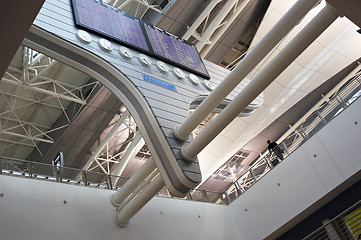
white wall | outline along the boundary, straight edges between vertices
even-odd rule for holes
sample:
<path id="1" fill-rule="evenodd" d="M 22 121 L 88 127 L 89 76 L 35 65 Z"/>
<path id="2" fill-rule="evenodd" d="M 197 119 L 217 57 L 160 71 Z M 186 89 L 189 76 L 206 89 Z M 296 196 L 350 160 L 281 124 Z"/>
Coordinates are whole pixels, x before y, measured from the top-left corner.
<path id="1" fill-rule="evenodd" d="M 234 220 L 243 239 L 263 239 L 273 232 L 279 229 L 271 238 L 275 237 L 284 231 L 279 227 L 287 223 L 287 227 L 295 223 L 290 221 L 302 212 L 307 213 L 310 207 L 322 206 L 335 194 L 348 187 L 351 182 L 343 182 L 361 170 L 361 150 L 359 143 L 361 132 L 361 101 L 358 100 L 309 140 L 305 143 L 274 169 L 227 208 L 227 216 L 233 215 Z M 255 223 L 254 225 L 248 223 Z"/>
<path id="2" fill-rule="evenodd" d="M 50 239 L 55 240 L 74 240 L 125 239 L 129 240 L 152 239 L 223 239 L 224 225 L 224 210 L 225 206 L 157 197 L 153 198 L 131 221 L 127 228 L 119 228 L 114 221 L 115 208 L 111 204 L 109 200 L 113 191 L 96 189 L 15 177 L 0 175 L 0 193 L 4 193 L 0 200 L 0 240 L 17 240 L 21 239 L 34 240 Z"/>
<path id="3" fill-rule="evenodd" d="M 272 238 L 283 231 L 274 232 L 285 224 L 292 224 L 291 220 L 317 202 L 326 202 L 325 195 L 333 191 L 361 169 L 361 150 L 358 139 L 361 134 L 361 101 L 358 100 L 286 159 L 234 202 L 228 206 L 157 197 L 153 198 L 130 222 L 127 228 L 119 228 L 113 220 L 115 211 L 114 207 L 110 204 L 109 199 L 113 191 L 96 189 L 0 175 L 0 191 L 3 195 L 0 199 L 0 239 L 9 240 L 26 239 L 30 240 L 49 239 L 55 240 L 74 239 L 80 240 L 119 239 L 135 240 L 144 239 L 150 240 L 217 239 L 232 239 L 251 240 L 263 239 L 273 233 Z"/>

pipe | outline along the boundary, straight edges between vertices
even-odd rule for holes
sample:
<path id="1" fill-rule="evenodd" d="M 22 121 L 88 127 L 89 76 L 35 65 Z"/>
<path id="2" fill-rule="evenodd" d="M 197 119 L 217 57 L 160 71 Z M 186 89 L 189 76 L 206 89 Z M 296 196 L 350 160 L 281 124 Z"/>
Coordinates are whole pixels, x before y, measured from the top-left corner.
<path id="1" fill-rule="evenodd" d="M 182 124 L 177 126 L 174 130 L 174 134 L 176 138 L 185 142 L 189 135 L 208 115 L 247 75 L 277 44 L 308 12 L 319 0 L 298 0 L 291 8 L 276 24 L 253 49 L 242 59 L 237 67 L 231 72 L 227 76 L 213 91 Z"/>
<path id="2" fill-rule="evenodd" d="M 209 25 L 205 31 L 201 36 L 201 38 L 195 45 L 198 50 L 199 52 L 209 40 L 209 39 L 211 36 L 217 29 L 223 20 L 231 10 L 238 0 L 227 0 L 227 1 L 217 15 Z"/>
<path id="3" fill-rule="evenodd" d="M 162 175 L 158 175 L 143 191 L 138 194 L 136 198 L 135 198 L 124 208 L 119 213 L 116 217 L 115 221 L 119 226 L 124 227 L 128 225 L 130 217 L 131 218 L 132 217 L 147 203 L 165 186 L 165 184 L 161 176 Z"/>
<path id="4" fill-rule="evenodd" d="M 138 132 L 136 132 L 136 135 L 127 149 L 126 153 L 124 155 L 121 159 L 119 163 L 115 169 L 112 175 L 119 176 L 122 174 L 126 166 L 131 158 L 134 154 L 137 147 L 142 138 L 142 135 Z M 117 179 L 115 184 L 118 182 L 119 178 Z"/>
<path id="5" fill-rule="evenodd" d="M 198 153 L 206 146 L 250 103 L 291 63 L 329 26 L 340 16 L 328 3 L 321 11 L 273 60 L 248 84 L 246 88 L 241 91 L 236 97 L 213 121 L 209 123 L 191 143 L 182 147 L 182 153 L 183 157 L 190 161 L 194 161 Z"/>
<path id="6" fill-rule="evenodd" d="M 136 188 L 136 190 L 131 193 L 117 208 L 117 210 L 118 212 L 122 210 L 128 203 L 136 197 L 139 192 L 140 192 L 151 183 L 156 176 L 159 175 L 159 171 L 156 169 Z"/>
<path id="7" fill-rule="evenodd" d="M 240 13 L 248 3 L 250 1 L 248 0 L 243 0 L 239 6 L 237 7 L 235 12 L 228 18 L 227 17 L 227 22 L 212 36 L 210 40 L 211 42 L 212 43 L 208 44 L 201 49 L 198 50 L 201 51 L 200 55 L 203 59 L 211 49 L 219 39 L 229 27 Z"/>
<path id="8" fill-rule="evenodd" d="M 144 163 L 142 167 L 135 172 L 131 177 L 118 192 L 113 193 L 111 196 L 111 201 L 113 205 L 118 207 L 136 188 L 137 186 L 141 184 L 141 182 L 149 176 L 156 168 L 155 162 L 154 162 L 153 158 L 150 158 Z"/>

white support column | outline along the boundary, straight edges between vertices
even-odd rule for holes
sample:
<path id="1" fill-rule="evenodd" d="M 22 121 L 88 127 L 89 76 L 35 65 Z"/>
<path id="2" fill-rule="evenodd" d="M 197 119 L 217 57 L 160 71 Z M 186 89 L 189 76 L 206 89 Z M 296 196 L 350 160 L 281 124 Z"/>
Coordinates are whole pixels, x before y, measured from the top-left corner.
<path id="1" fill-rule="evenodd" d="M 96 159 L 102 150 L 105 146 L 110 140 L 114 135 L 121 125 L 129 115 L 129 111 L 127 111 L 123 113 L 123 114 L 120 118 L 107 135 L 94 152 L 88 161 L 83 167 L 82 170 L 86 170 L 89 168 L 93 161 L 96 161 L 99 166 L 99 167 L 103 168 L 102 167 L 98 161 Z"/>
<path id="2" fill-rule="evenodd" d="M 125 168 L 132 156 L 134 156 L 137 146 L 138 146 L 142 139 L 140 132 L 136 132 L 136 135 L 127 149 L 126 152 L 115 169 L 113 173 L 113 175 L 117 176 L 121 176 L 121 175 Z M 119 179 L 116 181 L 117 182 Z"/>
<path id="3" fill-rule="evenodd" d="M 238 0 L 227 0 L 226 4 L 224 5 L 217 15 L 213 20 L 207 27 L 205 31 L 201 36 L 201 38 L 195 45 L 199 52 L 204 46 L 204 45 L 210 43 L 209 38 L 210 40 L 211 35 L 216 31 L 222 22 L 223 20 L 231 10 Z"/>
<path id="4" fill-rule="evenodd" d="M 159 175 L 159 171 L 156 169 L 131 193 L 117 208 L 118 213 L 120 211 L 132 200 L 148 185 L 150 184 L 157 175 Z"/>
<path id="5" fill-rule="evenodd" d="M 218 3 L 222 1 L 223 0 L 213 0 L 212 2 L 208 4 L 208 5 L 201 14 L 194 22 L 189 28 L 185 34 L 183 35 L 183 39 L 187 40 L 195 33 L 197 28 L 210 13 Z"/>
<path id="6" fill-rule="evenodd" d="M 231 72 L 227 76 L 214 90 L 181 125 L 177 126 L 174 131 L 175 136 L 180 140 L 185 141 L 189 135 L 227 95 L 237 86 L 258 63 L 267 55 L 269 51 L 273 49 L 282 38 L 299 22 L 318 1 L 319 0 L 298 0 L 292 7 L 263 38 L 241 61 L 237 67 Z"/>
<path id="7" fill-rule="evenodd" d="M 250 103 L 293 61 L 330 25 L 340 16 L 331 6 L 327 5 L 321 11 L 287 46 L 274 58 L 272 62 L 267 65 L 247 86 L 210 124 L 206 126 L 194 140 L 190 144 L 183 147 L 182 152 L 183 157 L 190 161 L 194 161 L 198 153 L 206 146 Z"/>
<path id="8" fill-rule="evenodd" d="M 152 157 L 145 162 L 141 168 L 137 170 L 118 192 L 114 193 L 111 197 L 111 201 L 114 206 L 120 206 L 123 201 L 135 190 L 137 186 L 141 184 L 141 182 L 149 176 L 156 168 L 155 162 L 154 161 Z"/>
<path id="9" fill-rule="evenodd" d="M 219 39 L 229 27 L 240 13 L 248 3 L 250 1 L 248 0 L 243 0 L 237 7 L 236 9 L 231 16 L 227 18 L 226 23 L 211 37 L 210 42 L 210 43 L 205 46 L 201 49 L 199 49 L 201 58 L 202 57 L 203 59 L 212 48 Z"/>
<path id="10" fill-rule="evenodd" d="M 119 226 L 124 227 L 128 225 L 130 217 L 131 218 L 132 217 L 147 203 L 163 188 L 165 184 L 161 176 L 162 175 L 159 175 L 141 192 L 126 206 L 119 213 L 116 217 L 116 222 Z"/>

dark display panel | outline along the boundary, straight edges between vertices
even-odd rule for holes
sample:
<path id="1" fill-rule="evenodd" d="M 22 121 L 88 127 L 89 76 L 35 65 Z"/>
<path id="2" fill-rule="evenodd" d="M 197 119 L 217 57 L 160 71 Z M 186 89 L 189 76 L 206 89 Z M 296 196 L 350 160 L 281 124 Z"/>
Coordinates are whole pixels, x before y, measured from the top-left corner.
<path id="1" fill-rule="evenodd" d="M 104 4 L 98 3 L 92 0 L 73 0 L 76 19 L 77 25 L 82 27 L 107 36 L 107 37 L 117 41 L 131 45 L 132 47 L 139 48 L 143 50 L 149 51 L 149 48 L 147 42 L 143 33 L 142 27 L 138 19 L 132 18 L 119 11 Z"/>
<path id="2" fill-rule="evenodd" d="M 175 37 L 163 32 L 160 30 L 146 24 L 143 24 L 146 30 L 147 36 L 149 40 L 154 53 L 155 54 L 162 57 L 170 60 L 177 63 L 190 69 L 195 69 L 203 73 L 208 73 L 195 47 L 191 45 L 185 43 Z"/>
<path id="3" fill-rule="evenodd" d="M 72 5 L 76 26 L 92 32 L 122 44 L 159 59 L 203 77 L 208 78 L 210 77 L 195 47 L 159 29 L 145 23 L 141 20 L 134 17 L 124 12 L 114 8 L 100 1 L 94 0 L 72 0 Z"/>

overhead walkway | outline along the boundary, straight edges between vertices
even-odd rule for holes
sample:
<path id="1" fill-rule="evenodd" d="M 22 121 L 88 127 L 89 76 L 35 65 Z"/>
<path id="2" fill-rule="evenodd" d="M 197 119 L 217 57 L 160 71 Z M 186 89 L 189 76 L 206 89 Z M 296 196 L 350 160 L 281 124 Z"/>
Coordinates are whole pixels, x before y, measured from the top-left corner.
<path id="1" fill-rule="evenodd" d="M 197 155 L 235 118 L 280 74 L 325 30 L 339 17 L 339 13 L 329 5 L 325 6 L 297 35 L 243 90 L 235 88 L 247 75 L 267 54 L 314 6 L 319 1 L 315 0 L 296 2 L 291 8 L 276 24 L 262 40 L 245 56 L 237 67 L 218 83 L 217 87 L 213 89 L 205 89 L 204 85 L 209 86 L 208 79 L 202 79 L 203 85 L 199 86 L 190 85 L 172 80 L 172 84 L 163 81 L 166 72 L 161 73 L 153 71 L 152 60 L 135 51 L 127 50 L 127 54 L 120 58 L 114 49 L 112 44 L 119 50 L 121 46 L 117 43 L 109 43 L 104 47 L 103 35 L 91 34 L 78 29 L 79 22 L 74 21 L 74 17 L 78 12 L 77 2 L 71 7 L 68 1 L 61 0 L 62 4 L 57 1 L 48 0 L 44 5 L 25 38 L 23 44 L 58 60 L 63 61 L 88 74 L 96 79 L 108 88 L 122 101 L 134 118 L 145 141 L 153 156 L 124 184 L 121 190 L 112 196 L 111 201 L 116 207 L 118 211 L 116 221 L 122 227 L 126 226 L 131 218 L 158 192 L 165 186 L 171 194 L 180 197 L 184 197 L 202 181 Z M 191 133 L 204 119 L 229 93 L 235 95 L 230 104 L 192 140 Z M 201 93 L 212 91 L 209 95 L 188 118 L 188 102 L 174 105 L 166 104 L 166 109 L 160 100 L 166 97 L 175 102 L 185 97 L 193 99 Z M 185 79 L 186 73 L 181 74 L 175 67 L 174 72 L 177 79 Z M 106 7 L 92 1 L 94 6 L 105 11 L 111 11 Z M 131 59 L 130 56 L 137 56 L 138 61 Z M 127 202 L 126 207 L 122 207 L 123 202 Z M 200 74 L 202 78 L 207 78 L 204 74 Z M 62 16 L 55 19 L 53 15 Z"/>
<path id="2" fill-rule="evenodd" d="M 60 167 L 49 164 L 0 157 L 0 165 L 1 173 L 7 175 L 43 180 L 96 188 L 103 189 L 117 190 L 123 186 L 128 179 L 124 177 L 81 169 L 77 169 L 66 167 Z M 288 135 L 280 144 L 284 151 L 284 161 L 287 161 L 287 157 L 336 117 L 361 96 L 361 73 L 358 66 L 353 73 L 354 76 L 345 79 L 345 84 L 341 85 L 331 97 L 323 102 L 319 108 L 312 113 L 297 127 L 295 131 Z M 266 152 L 263 156 L 258 159 L 244 174 L 235 181 L 223 192 L 215 192 L 202 189 L 193 189 L 182 199 L 227 205 L 234 201 L 274 168 L 271 162 L 277 159 L 276 156 Z M 165 197 L 174 198 L 165 187 L 156 195 Z M 142 187 L 137 190 L 141 191 Z"/>
<path id="3" fill-rule="evenodd" d="M 361 77 L 360 66 L 358 66 L 349 76 L 345 78 L 334 92 L 331 92 L 330 96 L 324 97 L 320 105 L 316 105 L 316 110 L 308 114 L 303 121 L 296 126 L 294 131 L 284 137 L 279 144 L 284 151 L 284 159 L 288 156 L 325 126 L 357 99 L 361 96 Z M 228 202 L 232 202 L 271 170 L 275 167 L 271 162 L 278 161 L 276 155 L 265 152 L 253 165 L 249 167 L 245 173 L 235 181 L 229 185 L 223 194 L 227 199 Z M 287 159 L 282 160 L 286 161 Z"/>
<path id="4" fill-rule="evenodd" d="M 116 227 L 112 218 L 114 207 L 104 200 L 109 198 L 113 191 L 88 188 L 56 183 L 57 179 L 49 176 L 54 172 L 54 168 L 48 168 L 48 178 L 43 180 L 53 181 L 54 183 L 29 179 L 29 171 L 22 174 L 13 166 L 14 162 L 2 161 L 2 174 L 19 174 L 20 178 L 5 176 L 0 176 L 2 184 L 1 196 L 2 234 L 7 239 L 17 239 L 10 236 L 18 237 L 22 233 L 21 229 L 14 233 L 9 225 L 16 219 L 18 225 L 28 224 L 33 217 L 35 211 L 39 219 L 43 220 L 41 226 L 46 229 L 47 237 L 52 238 L 58 227 L 52 220 L 57 216 L 56 222 L 63 222 L 62 229 L 67 230 L 61 233 L 62 239 L 70 238 L 81 232 L 83 239 L 90 236 L 99 236 L 96 229 L 103 229 L 102 235 L 111 239 L 115 236 L 123 236 L 130 239 L 166 239 L 181 225 L 189 230 L 186 234 L 175 235 L 172 239 L 182 239 L 186 237 L 197 239 L 214 236 L 218 239 L 262 239 L 266 238 L 273 239 L 286 231 L 355 182 L 360 180 L 360 174 L 361 165 L 359 160 L 360 152 L 358 145 L 361 118 L 359 109 L 361 101 L 354 101 L 348 107 L 319 131 L 306 141 L 283 161 L 245 192 L 231 204 L 227 206 L 161 198 L 157 197 L 153 199 L 131 220 L 132 224 L 125 230 Z M 28 239 L 41 239 L 43 231 L 36 231 L 38 227 L 32 223 L 32 233 L 27 235 Z M 92 227 L 90 220 L 95 218 L 99 219 L 97 228 Z M 33 166 L 31 177 L 43 178 L 45 176 L 37 174 Z M 89 186 L 98 176 L 92 176 L 90 172 L 88 176 Z M 21 213 L 21 219 L 13 214 L 15 210 Z M 158 234 L 149 234 L 149 228 L 155 233 L 162 233 L 163 238 Z M 206 225 L 209 232 L 199 230 Z M 65 176 L 60 181 L 69 183 Z M 94 185 L 98 188 L 105 188 L 105 185 Z M 70 184 L 78 185 L 78 182 L 69 181 Z M 23 199 L 31 193 L 32 198 Z M 76 227 L 68 224 L 77 222 Z M 68 221 L 70 212 L 72 221 Z M 354 98 L 348 97 L 346 101 Z M 218 227 L 213 229 L 213 225 Z"/>

